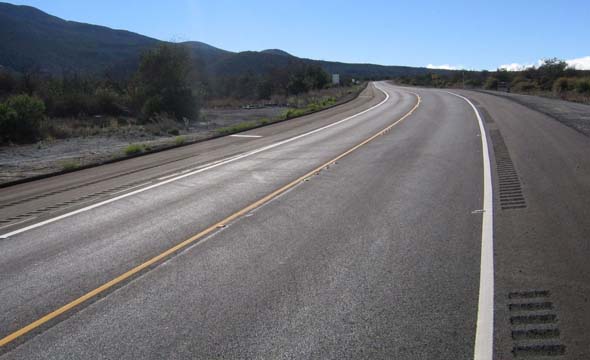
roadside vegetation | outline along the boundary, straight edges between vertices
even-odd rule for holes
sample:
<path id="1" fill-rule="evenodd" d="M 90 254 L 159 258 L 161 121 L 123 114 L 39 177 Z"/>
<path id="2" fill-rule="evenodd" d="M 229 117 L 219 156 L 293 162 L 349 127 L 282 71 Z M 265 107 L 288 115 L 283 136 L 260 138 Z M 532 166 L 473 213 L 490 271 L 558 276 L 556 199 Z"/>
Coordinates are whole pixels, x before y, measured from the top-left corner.
<path id="1" fill-rule="evenodd" d="M 539 67 L 533 67 L 520 71 L 508 71 L 501 69 L 494 71 L 457 71 L 448 76 L 434 73 L 409 77 L 400 77 L 395 79 L 396 83 L 416 86 L 457 88 L 461 87 L 491 90 L 498 90 L 551 97 L 590 104 L 590 71 L 577 70 L 568 67 L 566 62 L 556 58 L 546 59 Z"/>
<path id="2" fill-rule="evenodd" d="M 62 170 L 67 171 L 71 171 L 77 169 L 81 166 L 80 162 L 76 160 L 69 160 L 61 162 Z"/>
<path id="3" fill-rule="evenodd" d="M 59 78 L 36 73 L 14 74 L 4 71 L 0 73 L 0 143 L 28 143 L 43 139 L 66 138 L 74 136 L 99 134 L 98 129 L 117 128 L 119 123 L 157 125 L 166 117 L 165 126 L 174 129 L 186 119 L 197 118 L 200 104 L 197 89 L 192 87 L 191 79 L 192 71 L 189 54 L 184 48 L 172 45 L 163 45 L 144 54 L 136 72 L 128 80 L 114 80 L 107 77 L 102 78 L 86 77 L 76 74 L 67 74 Z M 176 125 L 170 126 L 171 120 Z"/>
<path id="4" fill-rule="evenodd" d="M 304 97 L 303 106 L 300 101 L 297 108 L 293 107 L 286 110 L 278 116 L 273 118 L 264 118 L 254 121 L 244 121 L 231 126 L 219 128 L 216 130 L 218 134 L 225 135 L 241 132 L 247 130 L 261 126 L 286 120 L 310 114 L 336 105 L 338 102 L 337 98 L 333 96 L 308 96 Z M 346 95 L 353 96 L 358 93 L 363 89 L 363 85 L 355 85 L 346 90 Z M 340 94 L 341 98 L 345 96 Z"/>
<path id="5" fill-rule="evenodd" d="M 125 77 L 115 77 L 107 73 L 100 77 L 74 73 L 66 73 L 58 77 L 32 70 L 22 73 L 14 73 L 0 67 L 0 144 L 23 144 L 46 140 L 103 135 L 109 136 L 134 128 L 159 136 L 179 136 L 189 125 L 200 120 L 200 110 L 207 105 L 214 108 L 256 106 L 296 107 L 293 114 L 286 114 L 285 119 L 308 111 L 310 107 L 321 108 L 327 105 L 312 94 L 330 87 L 330 77 L 321 67 L 295 61 L 283 67 L 269 69 L 261 74 L 248 73 L 224 76 L 213 76 L 205 71 L 203 64 L 192 58 L 189 49 L 181 45 L 163 44 L 144 53 L 135 71 Z M 181 140 L 173 140 L 177 145 Z"/>
<path id="6" fill-rule="evenodd" d="M 145 146 L 142 144 L 131 144 L 126 147 L 125 147 L 124 151 L 125 155 L 135 155 L 141 153 L 145 151 Z"/>

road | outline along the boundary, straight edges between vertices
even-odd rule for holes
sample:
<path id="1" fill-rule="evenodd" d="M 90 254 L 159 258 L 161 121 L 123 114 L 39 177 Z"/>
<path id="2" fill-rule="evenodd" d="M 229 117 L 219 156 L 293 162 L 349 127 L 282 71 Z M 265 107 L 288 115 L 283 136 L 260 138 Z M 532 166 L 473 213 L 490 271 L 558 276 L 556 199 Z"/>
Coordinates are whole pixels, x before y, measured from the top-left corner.
<path id="1" fill-rule="evenodd" d="M 175 358 L 475 359 L 544 356 L 577 359 L 589 358 L 590 236 L 590 138 L 543 114 L 504 98 L 470 91 L 401 88 L 382 82 L 371 84 L 357 100 L 326 111 L 243 133 L 257 137 L 227 137 L 168 151 L 7 188 L 0 190 L 0 340 L 0 359 Z"/>

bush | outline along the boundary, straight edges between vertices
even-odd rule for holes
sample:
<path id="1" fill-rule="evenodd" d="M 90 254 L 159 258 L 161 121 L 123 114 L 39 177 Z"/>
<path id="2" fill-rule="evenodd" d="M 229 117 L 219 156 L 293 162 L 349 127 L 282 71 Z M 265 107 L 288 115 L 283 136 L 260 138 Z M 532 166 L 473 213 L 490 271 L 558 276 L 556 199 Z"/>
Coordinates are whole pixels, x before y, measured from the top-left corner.
<path id="1" fill-rule="evenodd" d="M 564 77 L 559 77 L 553 84 L 552 89 L 554 94 L 557 95 L 562 95 L 569 90 L 573 89 L 573 84 L 569 79 Z"/>
<path id="2" fill-rule="evenodd" d="M 45 106 L 42 100 L 36 97 L 25 95 L 18 95 L 9 97 L 0 113 L 0 131 L 3 137 L 2 141 L 23 142 L 30 142 L 38 139 L 40 123 L 43 118 L 45 110 Z"/>
<path id="3" fill-rule="evenodd" d="M 76 169 L 80 168 L 81 165 L 79 161 L 75 160 L 66 160 L 61 163 L 62 170 L 67 171 L 72 171 Z"/>
<path id="4" fill-rule="evenodd" d="M 130 144 L 124 149 L 124 153 L 127 155 L 133 155 L 141 153 L 144 151 L 144 146 L 141 144 Z"/>
<path id="5" fill-rule="evenodd" d="M 578 79 L 575 84 L 575 88 L 578 93 L 590 95 L 590 78 L 584 78 L 582 79 Z"/>
<path id="6" fill-rule="evenodd" d="M 519 82 L 513 83 L 512 88 L 513 92 L 529 92 L 534 91 L 538 89 L 538 85 L 533 81 L 524 80 Z"/>
<path id="7" fill-rule="evenodd" d="M 51 116 L 62 117 L 77 117 L 83 115 L 91 115 L 95 112 L 92 108 L 92 100 L 88 95 L 81 93 L 70 93 L 56 96 L 51 99 L 52 104 L 49 112 Z"/>
<path id="8" fill-rule="evenodd" d="M 186 137 L 184 136 L 177 136 L 174 140 L 175 144 L 177 145 L 181 145 L 185 143 L 186 141 Z"/>
<path id="9" fill-rule="evenodd" d="M 6 104 L 0 103 L 0 136 L 1 134 L 0 142 L 10 141 L 10 130 L 14 125 L 17 121 L 17 113 L 11 108 Z"/>
<path id="10" fill-rule="evenodd" d="M 487 78 L 484 84 L 484 88 L 490 90 L 497 90 L 498 86 L 498 79 L 497 79 L 493 77 L 488 77 L 490 78 Z"/>
<path id="11" fill-rule="evenodd" d="M 143 104 L 141 111 L 141 115 L 146 119 L 151 119 L 154 115 L 163 113 L 164 111 L 163 101 L 161 96 L 156 95 L 151 97 L 147 98 Z"/>
<path id="12" fill-rule="evenodd" d="M 95 91 L 94 97 L 95 107 L 95 112 L 102 115 L 110 115 L 115 116 L 123 114 L 123 109 L 121 105 L 121 101 L 120 97 L 116 92 L 111 89 L 105 88 L 100 88 Z"/>
<path id="13" fill-rule="evenodd" d="M 284 119 L 289 119 L 305 115 L 307 112 L 307 110 L 305 109 L 288 109 L 283 113 L 281 117 Z"/>

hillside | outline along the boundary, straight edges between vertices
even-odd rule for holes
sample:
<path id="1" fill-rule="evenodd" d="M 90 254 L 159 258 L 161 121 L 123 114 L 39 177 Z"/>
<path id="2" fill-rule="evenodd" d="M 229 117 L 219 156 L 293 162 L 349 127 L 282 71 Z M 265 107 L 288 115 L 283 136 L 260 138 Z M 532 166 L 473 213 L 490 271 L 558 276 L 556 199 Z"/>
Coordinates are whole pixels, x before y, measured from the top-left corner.
<path id="1" fill-rule="evenodd" d="M 123 30 L 115 30 L 105 27 L 64 20 L 47 14 L 35 8 L 27 6 L 17 6 L 0 2 L 0 64 L 18 71 L 36 68 L 44 72 L 59 73 L 67 71 L 98 72 L 128 62 L 135 62 L 142 51 L 155 45 L 157 40 Z"/>
<path id="2" fill-rule="evenodd" d="M 21 72 L 33 70 L 55 74 L 72 72 L 87 73 L 109 73 L 123 76 L 129 74 L 135 67 L 142 52 L 153 47 L 162 41 L 128 31 L 64 20 L 29 6 L 18 6 L 6 3 L 0 3 L 0 65 Z M 236 53 L 216 48 L 203 42 L 191 41 L 183 43 L 188 46 L 193 57 L 204 65 L 211 74 L 217 76 L 233 76 L 249 72 L 256 74 L 264 73 L 273 68 L 282 67 L 294 62 L 305 62 L 319 65 L 329 72 L 357 78 L 377 78 L 420 75 L 430 72 L 445 73 L 450 71 L 398 66 L 387 66 L 368 64 L 352 64 L 299 58 L 279 49 L 270 49 L 259 52 L 249 51 Z"/>

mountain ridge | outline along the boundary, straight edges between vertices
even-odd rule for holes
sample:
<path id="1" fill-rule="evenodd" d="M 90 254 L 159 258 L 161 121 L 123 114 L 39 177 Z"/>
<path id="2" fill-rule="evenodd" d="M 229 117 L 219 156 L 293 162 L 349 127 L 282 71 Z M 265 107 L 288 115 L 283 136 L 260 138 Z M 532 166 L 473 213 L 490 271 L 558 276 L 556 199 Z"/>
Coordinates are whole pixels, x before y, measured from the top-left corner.
<path id="1" fill-rule="evenodd" d="M 57 75 L 70 72 L 95 74 L 104 72 L 117 76 L 128 76 L 136 66 L 142 53 L 164 42 L 160 40 L 125 30 L 113 29 L 103 26 L 67 20 L 48 14 L 37 8 L 25 5 L 16 5 L 0 2 L 0 65 L 18 72 L 37 71 Z M 300 58 L 280 49 L 269 49 L 258 51 L 231 52 L 199 41 L 188 41 L 181 43 L 188 47 L 192 57 L 202 62 L 212 74 L 219 76 L 233 76 L 245 73 L 261 73 L 296 62 L 318 65 L 329 72 L 357 78 L 381 78 L 399 76 L 410 76 L 434 72 L 442 74 L 453 72 L 448 70 L 435 70 L 418 67 L 396 66 L 389 66 L 373 64 L 357 64 Z"/>

